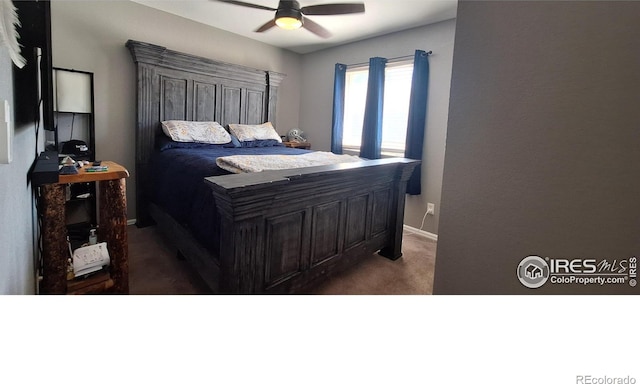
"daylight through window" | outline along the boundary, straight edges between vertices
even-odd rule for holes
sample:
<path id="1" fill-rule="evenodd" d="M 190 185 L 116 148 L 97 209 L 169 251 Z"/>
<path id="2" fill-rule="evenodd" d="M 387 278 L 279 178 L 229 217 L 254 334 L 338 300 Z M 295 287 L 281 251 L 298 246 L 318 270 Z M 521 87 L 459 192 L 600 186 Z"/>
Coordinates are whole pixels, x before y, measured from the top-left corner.
<path id="1" fill-rule="evenodd" d="M 393 63 L 388 63 L 385 72 L 385 86 L 382 135 L 382 156 L 404 156 L 413 67 L 413 60 Z M 351 68 L 346 71 L 345 102 L 343 133 L 343 151 L 358 154 L 360 150 L 364 117 L 368 78 L 368 68 L 364 67 Z"/>

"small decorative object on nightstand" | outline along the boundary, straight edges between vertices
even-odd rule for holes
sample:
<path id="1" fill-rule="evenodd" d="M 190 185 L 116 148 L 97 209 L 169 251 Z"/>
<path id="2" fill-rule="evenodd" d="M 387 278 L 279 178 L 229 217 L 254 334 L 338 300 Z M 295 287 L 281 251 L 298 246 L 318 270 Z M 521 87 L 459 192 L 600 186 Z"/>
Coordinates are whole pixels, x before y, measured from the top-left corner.
<path id="1" fill-rule="evenodd" d="M 287 137 L 287 141 L 292 142 L 306 142 L 307 140 L 305 133 L 301 130 L 296 128 L 293 128 L 288 132 Z"/>
<path id="2" fill-rule="evenodd" d="M 284 141 L 283 144 L 288 147 L 293 148 L 310 149 L 311 145 L 309 142 L 298 142 L 288 141 Z"/>
<path id="3" fill-rule="evenodd" d="M 294 128 L 288 132 L 287 136 L 286 141 L 282 142 L 288 147 L 295 148 L 310 149 L 310 144 L 307 140 L 306 136 L 302 130 Z"/>

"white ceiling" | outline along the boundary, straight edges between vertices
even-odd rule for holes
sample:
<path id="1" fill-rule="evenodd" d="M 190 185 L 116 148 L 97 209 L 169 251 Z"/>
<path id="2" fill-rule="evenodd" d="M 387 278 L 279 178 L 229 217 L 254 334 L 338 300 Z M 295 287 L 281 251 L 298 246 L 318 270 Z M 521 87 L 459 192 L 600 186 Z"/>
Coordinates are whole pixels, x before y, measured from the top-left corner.
<path id="1" fill-rule="evenodd" d="M 299 0 L 301 7 L 320 4 L 360 2 L 365 4 L 366 12 L 362 14 L 324 16 L 310 16 L 309 18 L 329 30 L 333 34 L 329 39 L 323 39 L 304 29 L 286 31 L 276 27 L 262 33 L 252 32 L 274 17 L 274 12 L 270 11 L 250 8 L 211 0 L 131 0 L 137 3 L 151 7 L 275 46 L 291 50 L 302 54 L 355 41 L 455 18 L 458 0 Z M 273 8 L 277 8 L 278 0 L 241 0 L 245 2 Z"/>

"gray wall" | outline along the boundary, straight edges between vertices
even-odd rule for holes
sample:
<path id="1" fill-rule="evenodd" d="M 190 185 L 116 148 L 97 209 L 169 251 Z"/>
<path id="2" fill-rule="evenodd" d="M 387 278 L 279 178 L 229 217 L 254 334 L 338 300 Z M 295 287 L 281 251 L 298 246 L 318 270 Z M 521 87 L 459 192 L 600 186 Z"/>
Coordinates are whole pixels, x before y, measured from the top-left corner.
<path id="1" fill-rule="evenodd" d="M 0 164 L 0 294 L 34 294 L 35 288 L 34 253 L 33 205 L 31 185 L 27 183 L 27 174 L 35 158 L 36 148 L 35 130 L 33 126 L 22 126 L 15 129 L 13 144 L 13 161 L 9 164 Z M 0 101 L 8 100 L 12 108 L 12 124 L 14 115 L 12 62 L 7 48 L 0 47 Z"/>
<path id="2" fill-rule="evenodd" d="M 124 44 L 131 39 L 162 45 L 168 48 L 213 59 L 288 74 L 280 89 L 277 128 L 280 133 L 286 133 L 290 128 L 298 125 L 300 70 L 300 59 L 299 55 L 141 5 L 127 1 L 56 1 L 51 4 L 52 24 L 53 66 L 94 72 L 95 103 L 96 153 L 97 159 L 117 161 L 127 167 L 132 177 L 128 180 L 127 189 L 129 219 L 135 218 L 135 135 L 135 68 L 130 55 Z"/>
<path id="3" fill-rule="evenodd" d="M 545 286 L 536 290 L 523 287 L 516 278 L 517 264 L 528 255 L 556 258 L 622 259 L 640 255 L 640 49 L 639 2 L 460 2 L 458 10 L 440 228 L 434 292 L 439 294 L 613 293 L 639 291 L 626 285 L 617 287 Z"/>
<path id="4" fill-rule="evenodd" d="M 405 224 L 419 228 L 428 202 L 436 203 L 436 215 L 427 217 L 423 229 L 434 234 L 438 234 L 438 218 L 440 209 L 442 178 L 449 100 L 449 95 L 455 27 L 455 19 L 443 22 L 345 45 L 305 55 L 303 59 L 303 68 L 300 119 L 300 128 L 307 134 L 313 149 L 329 151 L 331 146 L 331 130 L 334 66 L 337 62 L 348 64 L 368 62 L 370 57 L 380 56 L 389 58 L 412 55 L 416 49 L 432 50 L 434 54 L 430 58 L 430 78 L 428 110 L 424 148 L 424 162 L 422 170 L 422 181 L 423 191 L 420 196 L 407 196 Z"/>

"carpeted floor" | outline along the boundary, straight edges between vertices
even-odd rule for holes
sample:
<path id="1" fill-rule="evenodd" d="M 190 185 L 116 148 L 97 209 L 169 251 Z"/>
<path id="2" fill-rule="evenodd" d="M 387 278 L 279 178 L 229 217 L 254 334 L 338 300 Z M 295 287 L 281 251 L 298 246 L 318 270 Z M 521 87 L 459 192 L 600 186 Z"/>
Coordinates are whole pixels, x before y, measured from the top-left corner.
<path id="1" fill-rule="evenodd" d="M 343 295 L 403 295 L 432 294 L 433 276 L 437 243 L 418 235 L 405 233 L 403 240 L 403 257 L 395 261 L 376 255 L 334 277 L 313 290 L 308 294 Z M 132 225 L 128 227 L 129 249 L 129 272 L 130 294 L 137 295 L 164 295 L 211 294 L 210 290 L 186 261 L 178 259 L 159 235 L 154 227 L 138 228 Z"/>

